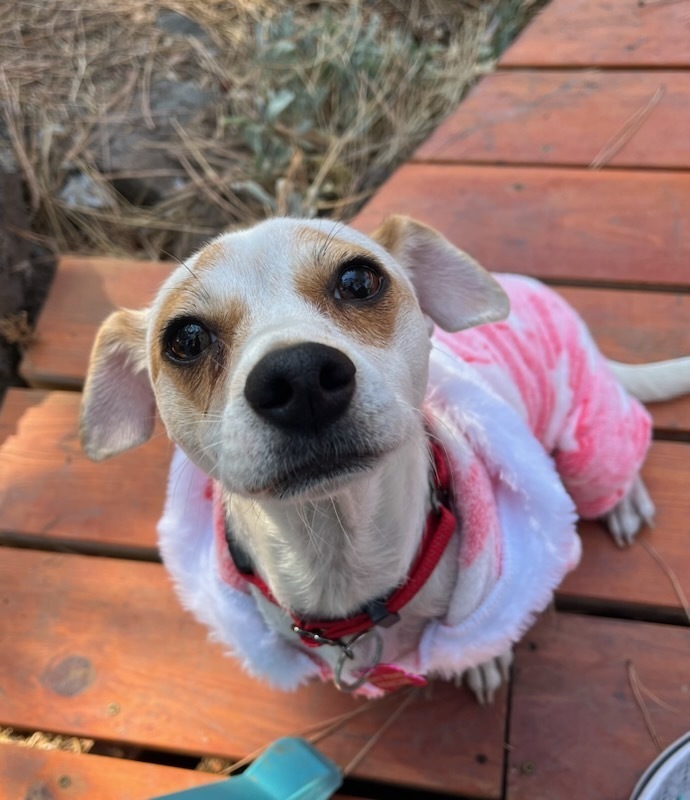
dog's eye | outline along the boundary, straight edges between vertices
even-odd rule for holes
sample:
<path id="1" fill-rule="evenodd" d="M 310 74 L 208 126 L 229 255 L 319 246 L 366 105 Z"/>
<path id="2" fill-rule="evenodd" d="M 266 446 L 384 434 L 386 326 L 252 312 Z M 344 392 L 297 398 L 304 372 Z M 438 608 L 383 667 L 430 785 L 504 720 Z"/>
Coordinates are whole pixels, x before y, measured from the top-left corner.
<path id="1" fill-rule="evenodd" d="M 199 322 L 192 320 L 183 320 L 171 326 L 166 335 L 166 353 L 172 360 L 180 362 L 190 362 L 198 358 L 211 346 L 213 339 L 212 334 Z"/>
<path id="2" fill-rule="evenodd" d="M 336 299 L 349 301 L 366 300 L 372 298 L 378 294 L 382 287 L 383 281 L 381 274 L 371 265 L 366 263 L 350 263 L 342 269 L 337 279 L 334 292 Z"/>

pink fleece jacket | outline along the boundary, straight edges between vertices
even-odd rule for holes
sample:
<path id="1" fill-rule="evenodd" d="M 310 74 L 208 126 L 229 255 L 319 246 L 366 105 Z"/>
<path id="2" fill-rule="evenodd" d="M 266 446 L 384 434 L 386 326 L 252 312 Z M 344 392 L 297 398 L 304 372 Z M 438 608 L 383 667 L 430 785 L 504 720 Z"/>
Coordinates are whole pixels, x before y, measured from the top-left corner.
<path id="1" fill-rule="evenodd" d="M 564 575 L 578 563 L 580 552 L 575 510 L 583 517 L 597 517 L 609 511 L 628 490 L 643 461 L 650 439 L 650 419 L 645 409 L 619 386 L 577 314 L 554 292 L 528 277 L 496 276 L 511 299 L 511 314 L 506 321 L 452 334 L 437 330 L 433 337 L 425 412 L 428 426 L 448 454 L 455 502 L 461 519 L 458 577 L 445 618 L 430 620 L 415 647 L 395 660 L 394 668 L 411 674 L 453 676 L 505 653 L 546 606 Z M 174 455 L 165 512 L 159 526 L 161 550 L 184 605 L 209 626 L 214 637 L 228 646 L 249 672 L 287 690 L 315 677 L 326 678 L 331 674 L 314 651 L 306 654 L 292 634 L 285 636 L 266 623 L 255 595 L 227 556 L 222 515 L 215 509 L 211 482 L 178 450 Z M 374 697 L 382 690 L 367 682 L 359 693 Z"/>
<path id="2" fill-rule="evenodd" d="M 505 322 L 487 325 L 456 334 L 436 330 L 435 337 L 466 363 L 472 365 L 489 385 L 518 411 L 544 449 L 553 456 L 559 474 L 581 517 L 596 518 L 610 510 L 628 490 L 645 456 L 650 440 L 651 423 L 647 411 L 622 388 L 611 372 L 579 316 L 558 294 L 535 280 L 515 275 L 496 275 L 510 299 L 512 313 Z"/>

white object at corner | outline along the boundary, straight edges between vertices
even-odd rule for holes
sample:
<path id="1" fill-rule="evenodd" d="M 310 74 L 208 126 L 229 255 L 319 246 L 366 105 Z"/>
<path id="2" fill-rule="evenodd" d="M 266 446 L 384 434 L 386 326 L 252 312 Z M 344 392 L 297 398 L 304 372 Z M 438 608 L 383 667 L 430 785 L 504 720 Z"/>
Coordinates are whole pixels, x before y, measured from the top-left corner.
<path id="1" fill-rule="evenodd" d="M 690 730 L 660 754 L 640 778 L 631 796 L 631 800 L 690 800 Z"/>

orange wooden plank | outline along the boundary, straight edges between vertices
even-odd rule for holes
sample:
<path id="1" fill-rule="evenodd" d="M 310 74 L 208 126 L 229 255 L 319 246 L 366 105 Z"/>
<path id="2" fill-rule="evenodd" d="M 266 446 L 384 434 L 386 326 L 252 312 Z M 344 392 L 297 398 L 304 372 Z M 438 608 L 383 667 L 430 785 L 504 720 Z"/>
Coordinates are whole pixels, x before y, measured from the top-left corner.
<path id="1" fill-rule="evenodd" d="M 18 423 L 27 410 L 40 404 L 45 397 L 45 392 L 38 390 L 27 390 L 9 389 L 0 405 L 0 446 L 9 435 L 16 433 Z"/>
<path id="2" fill-rule="evenodd" d="M 60 261 L 58 276 L 54 282 L 48 299 L 39 318 L 35 333 L 35 339 L 22 361 L 21 373 L 30 385 L 41 387 L 79 387 L 83 380 L 95 330 L 111 310 L 121 306 L 143 307 L 151 301 L 156 291 L 174 265 L 162 262 L 130 261 L 110 258 L 64 257 Z"/>
<path id="3" fill-rule="evenodd" d="M 177 768 L 123 759 L 51 750 L 42 750 L 10 744 L 0 743 L 0 774 L 2 781 L 3 797 L 30 800 L 145 800 L 218 781 L 222 777 L 194 770 Z M 339 792 L 335 797 L 339 800 L 349 800 Z"/>
<path id="4" fill-rule="evenodd" d="M 560 614 L 546 614 L 517 649 L 512 694 L 507 800 L 572 800 L 575 796 L 591 800 L 627 800 L 642 771 L 656 758 L 657 751 L 631 689 L 628 673 L 630 663 L 642 684 L 660 701 L 646 695 L 645 702 L 653 726 L 664 748 L 686 731 L 690 714 L 690 693 L 688 689 L 688 665 L 690 661 L 690 635 L 686 628 L 617 621 Z"/>
<path id="5" fill-rule="evenodd" d="M 663 359 L 682 357 L 690 354 L 690 326 L 686 323 L 690 317 L 690 294 L 669 292 L 657 293 L 642 291 L 563 286 L 558 286 L 554 289 L 577 310 L 587 324 L 601 350 L 607 357 L 625 362 L 638 363 Z"/>
<path id="6" fill-rule="evenodd" d="M 572 600 L 602 601 L 613 606 L 636 605 L 650 606 L 654 611 L 674 609 L 680 618 L 683 614 L 681 603 L 668 576 L 641 542 L 647 543 L 660 555 L 665 563 L 674 573 L 686 597 L 690 597 L 690 537 L 687 520 L 690 515 L 690 498 L 687 493 L 690 482 L 690 445 L 671 442 L 657 442 L 652 447 L 642 475 L 657 507 L 655 527 L 640 534 L 640 541 L 622 551 L 613 542 L 607 531 L 599 523 L 585 523 L 580 526 L 584 546 L 582 563 L 574 572 L 570 573 L 558 591 L 558 596 Z"/>
<path id="7" fill-rule="evenodd" d="M 626 0 L 552 0 L 528 26 L 503 56 L 499 63 L 501 67 L 599 66 L 604 67 L 690 67 L 690 24 L 685 3 L 641 2 Z"/>
<path id="8" fill-rule="evenodd" d="M 435 227 L 493 271 L 518 272 L 545 279 L 620 282 L 690 287 L 690 225 L 690 173 L 608 171 L 411 164 L 399 169 L 358 216 L 355 224 L 362 230 L 371 230 L 391 213 L 405 213 Z"/>
<path id="9" fill-rule="evenodd" d="M 0 421 L 26 404 L 29 408 L 20 419 L 16 435 L 10 436 L 0 448 L 0 485 L 6 488 L 0 495 L 0 534 L 5 540 L 34 543 L 49 542 L 88 552 L 154 555 L 156 542 L 155 528 L 162 509 L 169 458 L 169 445 L 162 435 L 135 451 L 100 464 L 90 463 L 80 451 L 73 435 L 80 396 L 72 393 L 48 393 L 39 404 L 33 404 L 38 393 L 14 390 L 9 393 Z M 667 578 L 646 550 L 639 546 L 620 552 L 600 526 L 592 523 L 581 526 L 586 544 L 583 565 L 565 581 L 561 593 L 569 598 L 591 599 L 622 604 L 640 604 L 680 611 L 680 602 Z M 687 492 L 690 466 L 690 444 L 658 441 L 653 446 L 643 474 L 659 510 L 655 531 L 644 534 L 678 576 L 690 597 L 690 549 L 687 544 L 687 520 L 690 515 L 690 497 Z"/>
<path id="10" fill-rule="evenodd" d="M 2 779 L 2 797 L 29 800 L 149 800 L 153 797 L 215 782 L 219 777 L 200 772 L 128 760 L 50 750 L 41 750 L 9 744 L 0 744 L 0 775 Z"/>
<path id="11" fill-rule="evenodd" d="M 0 723 L 20 729 L 56 731 L 98 739 L 139 744 L 158 749 L 239 757 L 277 738 L 369 703 L 338 692 L 331 684 L 315 683 L 292 693 L 278 693 L 242 674 L 235 662 L 225 657 L 218 645 L 208 642 L 206 632 L 181 609 L 162 566 L 158 564 L 10 549 L 0 553 L 0 606 L 3 610 L 0 643 L 3 667 L 0 677 Z M 429 695 L 419 695 L 355 770 L 356 777 L 485 798 L 501 797 L 506 691 L 502 691 L 492 707 L 480 707 L 468 691 L 438 682 Z M 382 725 L 400 702 L 399 697 L 375 704 L 319 745 L 321 750 L 344 766 Z"/>
<path id="12" fill-rule="evenodd" d="M 11 390 L 7 395 L 0 417 L 0 441 L 6 437 L 0 448 L 0 533 L 6 539 L 17 536 L 25 541 L 48 541 L 84 550 L 97 549 L 108 551 L 115 546 L 123 553 L 155 556 L 155 524 L 162 511 L 172 446 L 159 424 L 151 441 L 139 449 L 97 465 L 89 461 L 81 450 L 78 435 L 79 394 L 70 393 Z"/>
<path id="13" fill-rule="evenodd" d="M 625 167 L 690 168 L 690 72 L 649 72 L 552 71 L 501 71 L 487 76 L 420 148 L 415 157 L 416 161 L 512 164 L 538 164 L 588 166 L 613 136 L 617 134 L 636 112 L 645 107 L 661 86 L 664 94 L 640 129 L 608 162 L 607 166 Z"/>

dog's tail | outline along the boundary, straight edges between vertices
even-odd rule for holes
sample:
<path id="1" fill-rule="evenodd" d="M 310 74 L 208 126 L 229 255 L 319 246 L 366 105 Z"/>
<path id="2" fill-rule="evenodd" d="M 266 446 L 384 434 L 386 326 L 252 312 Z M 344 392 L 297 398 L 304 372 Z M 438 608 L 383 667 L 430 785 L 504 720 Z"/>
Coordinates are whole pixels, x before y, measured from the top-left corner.
<path id="1" fill-rule="evenodd" d="M 632 395 L 643 402 L 653 402 L 667 400 L 690 393 L 690 356 L 674 359 L 637 365 L 625 364 L 609 360 L 609 364 L 617 378 Z"/>

